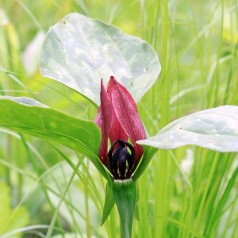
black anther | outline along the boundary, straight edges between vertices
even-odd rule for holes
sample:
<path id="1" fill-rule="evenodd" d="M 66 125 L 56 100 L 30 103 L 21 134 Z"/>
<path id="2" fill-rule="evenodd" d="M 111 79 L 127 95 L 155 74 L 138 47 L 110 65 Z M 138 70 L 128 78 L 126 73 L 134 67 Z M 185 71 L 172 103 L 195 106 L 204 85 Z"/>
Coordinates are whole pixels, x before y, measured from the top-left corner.
<path id="1" fill-rule="evenodd" d="M 130 143 L 119 140 L 116 140 L 112 145 L 108 153 L 109 162 L 110 166 L 110 169 L 114 178 L 119 179 L 124 179 L 129 178 L 130 175 L 135 163 L 135 155 L 133 146 Z"/>

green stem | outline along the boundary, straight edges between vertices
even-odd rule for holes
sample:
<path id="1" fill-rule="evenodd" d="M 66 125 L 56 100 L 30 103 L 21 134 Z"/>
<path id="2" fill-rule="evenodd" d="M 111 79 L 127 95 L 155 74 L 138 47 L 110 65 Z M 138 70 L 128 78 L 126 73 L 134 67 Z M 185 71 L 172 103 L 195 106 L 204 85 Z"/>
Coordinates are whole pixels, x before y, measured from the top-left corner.
<path id="1" fill-rule="evenodd" d="M 112 187 L 113 193 L 117 206 L 120 217 L 121 233 L 121 238 L 131 238 L 132 228 L 133 219 L 136 202 L 136 189 L 135 182 L 131 179 L 127 179 L 129 180 L 115 180 L 113 183 Z"/>

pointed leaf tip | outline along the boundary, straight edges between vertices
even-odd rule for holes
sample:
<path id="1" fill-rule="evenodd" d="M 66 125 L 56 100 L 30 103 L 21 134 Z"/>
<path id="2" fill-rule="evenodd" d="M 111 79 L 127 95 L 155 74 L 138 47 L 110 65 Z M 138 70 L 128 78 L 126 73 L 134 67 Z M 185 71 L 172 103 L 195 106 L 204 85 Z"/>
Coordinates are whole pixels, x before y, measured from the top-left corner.
<path id="1" fill-rule="evenodd" d="M 107 182 L 106 189 L 105 200 L 103 210 L 102 222 L 101 225 L 103 225 L 107 219 L 110 214 L 111 211 L 115 203 L 115 199 L 112 192 L 112 186 L 111 182 Z"/>

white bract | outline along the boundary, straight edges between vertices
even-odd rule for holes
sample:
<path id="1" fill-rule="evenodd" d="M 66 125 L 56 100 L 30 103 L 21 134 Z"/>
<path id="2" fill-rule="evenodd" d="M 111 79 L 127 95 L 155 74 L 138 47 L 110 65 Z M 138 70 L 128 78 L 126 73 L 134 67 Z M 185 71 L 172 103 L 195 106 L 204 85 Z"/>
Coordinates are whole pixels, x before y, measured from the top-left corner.
<path id="1" fill-rule="evenodd" d="M 160 73 L 161 67 L 157 56 L 151 46 L 139 38 L 125 34 L 118 29 L 112 26 L 76 13 L 71 13 L 65 17 L 52 27 L 47 34 L 41 52 L 40 66 L 42 75 L 56 80 L 74 89 L 99 105 L 100 80 L 103 79 L 106 86 L 110 76 L 113 76 L 130 91 L 135 101 L 139 101 L 145 93 L 154 83 Z"/>
<path id="2" fill-rule="evenodd" d="M 197 145 L 202 147 L 211 149 L 216 151 L 225 152 L 238 152 L 238 106 L 231 106 L 222 106 L 197 112 L 176 120 L 172 122 L 166 126 L 155 136 L 138 142 L 140 144 L 162 149 L 172 149 L 177 148 L 184 145 Z"/>

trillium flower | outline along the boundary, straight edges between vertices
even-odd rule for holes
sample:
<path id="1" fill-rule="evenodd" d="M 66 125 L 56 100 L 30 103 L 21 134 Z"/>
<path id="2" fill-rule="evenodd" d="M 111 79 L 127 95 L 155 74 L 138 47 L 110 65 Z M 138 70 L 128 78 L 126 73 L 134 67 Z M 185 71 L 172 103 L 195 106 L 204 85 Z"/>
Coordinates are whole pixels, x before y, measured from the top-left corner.
<path id="1" fill-rule="evenodd" d="M 141 145 L 136 144 L 136 141 L 141 140 L 146 138 L 145 131 L 141 120 L 138 114 L 138 111 L 135 102 L 127 89 L 117 82 L 115 78 L 111 75 L 107 88 L 105 88 L 101 80 L 101 89 L 100 96 L 101 104 L 99 108 L 97 118 L 96 116 L 95 121 L 100 128 L 102 133 L 102 138 L 99 150 L 99 156 L 102 163 L 107 167 L 114 179 L 127 179 L 131 177 L 137 166 L 143 154 L 143 149 Z M 110 150 L 109 148 L 110 143 Z"/>

